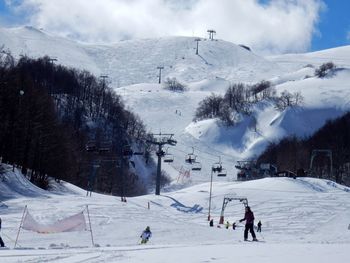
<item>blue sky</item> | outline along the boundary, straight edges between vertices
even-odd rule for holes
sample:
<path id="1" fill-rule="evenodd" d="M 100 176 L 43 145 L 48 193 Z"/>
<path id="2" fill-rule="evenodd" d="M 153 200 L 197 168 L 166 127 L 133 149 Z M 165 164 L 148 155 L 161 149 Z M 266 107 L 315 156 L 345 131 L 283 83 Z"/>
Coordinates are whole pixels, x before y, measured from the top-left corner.
<path id="1" fill-rule="evenodd" d="M 346 45 L 350 44 L 350 0 L 325 0 L 326 9 L 322 11 L 320 17 L 320 21 L 318 25 L 319 35 L 315 34 L 312 40 L 312 50 L 319 50 L 339 46 Z"/>
<path id="2" fill-rule="evenodd" d="M 266 44 L 266 39 L 252 38 L 245 38 L 234 41 L 238 38 L 233 35 L 231 39 L 225 34 L 223 28 L 218 31 L 223 33 L 217 37 L 234 42 L 240 42 L 244 44 L 254 45 L 254 43 L 259 41 L 267 46 L 278 46 L 275 50 L 282 52 L 294 52 L 313 51 L 345 45 L 350 45 L 350 0 L 323 0 L 324 6 L 315 11 L 319 17 L 317 23 L 315 18 L 299 22 L 299 24 L 290 24 L 287 28 L 299 27 L 299 34 L 290 39 L 286 45 L 279 46 L 278 43 L 289 37 L 289 32 L 276 32 L 269 38 L 275 41 Z M 87 29 L 77 26 L 68 33 L 66 33 L 66 28 L 79 23 L 70 17 L 64 17 L 59 21 L 54 20 L 55 14 L 55 10 L 59 15 L 66 7 L 71 5 L 72 9 L 76 8 L 77 12 L 74 16 L 76 17 L 86 12 L 86 16 L 89 21 L 94 21 L 94 16 L 97 4 L 104 2 L 109 9 L 116 9 L 116 3 L 120 0 L 103 0 L 95 1 L 91 0 L 85 1 L 87 6 L 94 2 L 91 6 L 90 10 L 85 8 L 83 12 L 77 4 L 73 4 L 73 0 L 45 0 L 36 0 L 30 1 L 23 7 L 23 3 L 27 0 L 6 0 L 12 3 L 11 9 L 5 4 L 5 0 L 0 0 L 0 25 L 5 26 L 13 26 L 29 24 L 58 33 L 65 31 L 66 36 L 80 37 L 81 41 L 101 38 L 101 35 L 87 35 Z M 234 7 L 233 2 L 238 3 L 243 6 L 249 2 L 255 3 L 255 7 L 262 4 L 267 7 L 271 2 L 279 2 L 276 0 L 267 0 L 249 1 L 245 0 L 241 2 L 229 0 L 214 0 L 223 2 L 226 7 Z M 128 32 L 127 29 L 121 27 L 119 30 L 125 35 L 136 37 L 145 37 L 148 33 L 151 38 L 153 32 L 148 32 L 144 30 L 138 30 L 137 33 L 133 32 Z M 153 13 L 151 7 L 144 7 L 148 4 L 146 0 L 136 0 L 142 7 L 141 12 Z M 309 35 L 299 47 L 293 50 L 293 41 L 297 44 L 299 39 L 304 37 L 299 35 L 305 33 Z M 37 14 L 27 11 L 32 9 L 37 4 L 43 6 L 41 13 Z M 191 0 L 191 3 L 200 2 L 210 10 L 210 0 Z M 22 4 L 22 11 L 27 10 L 25 15 L 23 12 L 14 11 L 13 6 L 17 6 L 18 3 Z M 190 35 L 190 32 L 183 30 L 178 30 L 176 34 Z M 167 9 L 161 9 L 165 15 L 159 18 L 160 21 L 164 21 L 164 17 L 167 18 Z M 113 23 L 118 24 L 119 19 L 108 19 L 105 23 Z M 166 33 L 167 29 L 159 29 L 158 36 Z M 61 10 L 52 6 L 55 1 L 58 5 L 62 5 Z M 304 29 L 308 23 L 312 23 L 312 29 Z M 270 10 L 267 16 L 261 16 L 262 20 L 266 20 L 272 11 Z M 102 37 L 109 36 L 109 30 L 103 33 Z M 246 31 L 259 34 L 258 30 L 253 32 L 250 27 Z M 273 34 L 271 29 L 265 30 L 266 34 Z M 128 24 L 137 24 L 137 21 L 129 21 Z M 101 32 L 101 28 L 95 28 L 95 32 Z M 116 38 L 106 39 L 113 41 L 118 39 L 118 35 Z M 280 12 L 278 11 L 273 14 L 278 17 Z M 177 19 L 174 16 L 174 21 L 184 20 L 186 19 Z M 223 20 L 222 25 L 231 21 Z M 223 9 L 218 11 L 219 14 L 226 11 Z M 279 0 L 286 3 L 292 0 Z M 144 35 L 137 34 L 139 31 L 143 31 Z M 205 8 L 200 11 L 206 15 Z M 199 32 L 198 27 L 197 30 L 191 29 L 195 33 Z M 295 20 L 301 19 L 301 17 L 295 16 Z M 130 5 L 130 9 L 134 10 L 136 8 Z M 104 10 L 106 17 L 108 17 L 108 12 Z M 300 0 L 294 0 L 294 2 L 303 2 Z M 316 3 L 322 0 L 312 0 Z M 87 24 L 86 20 L 80 23 Z M 259 23 L 257 19 L 252 21 Z M 51 24 L 60 25 L 55 27 Z M 180 2 L 173 1 L 172 4 Z M 51 6 L 49 8 L 48 2 L 50 2 Z M 167 0 L 168 3 L 174 0 Z M 95 18 L 100 19 L 101 15 Z M 247 25 L 240 25 L 241 28 Z M 286 14 L 291 13 L 287 10 Z M 242 32 L 238 31 L 237 35 Z M 311 0 L 303 0 L 306 2 Z M 256 45 L 258 49 L 260 45 Z M 148 24 L 151 21 L 147 20 Z"/>

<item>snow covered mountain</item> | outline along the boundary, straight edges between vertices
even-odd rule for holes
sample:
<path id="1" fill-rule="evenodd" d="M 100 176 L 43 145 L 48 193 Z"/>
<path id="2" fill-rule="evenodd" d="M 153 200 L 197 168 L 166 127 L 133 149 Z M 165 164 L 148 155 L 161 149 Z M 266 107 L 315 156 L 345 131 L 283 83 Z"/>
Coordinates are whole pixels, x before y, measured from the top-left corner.
<path id="1" fill-rule="evenodd" d="M 108 74 L 111 85 L 124 99 L 127 106 L 139 115 L 152 133 L 174 133 L 174 137 L 178 142 L 177 146 L 167 149 L 175 158 L 172 164 L 164 164 L 163 168 L 171 175 L 175 183 L 196 183 L 209 181 L 212 163 L 221 161 L 226 169 L 228 176 L 224 179 L 213 179 L 231 181 L 236 178 L 235 164 L 237 160 L 252 158 L 262 152 L 269 143 L 290 135 L 305 136 L 310 135 L 318 129 L 329 119 L 339 117 L 350 108 L 350 90 L 348 86 L 350 78 L 350 46 L 305 54 L 290 54 L 263 58 L 240 46 L 222 40 L 212 41 L 203 39 L 199 43 L 199 55 L 196 55 L 196 45 L 195 38 L 179 37 L 125 41 L 107 45 L 88 45 L 57 37 L 43 31 L 30 27 L 8 29 L 0 28 L 0 44 L 11 50 L 16 57 L 25 54 L 34 58 L 46 55 L 57 58 L 59 63 L 69 66 L 90 70 L 96 75 Z M 244 119 L 234 127 L 224 127 L 215 120 L 206 120 L 194 123 L 192 119 L 199 102 L 212 93 L 223 94 L 231 82 L 255 83 L 262 80 L 268 80 L 275 85 L 278 94 L 286 90 L 290 92 L 300 92 L 304 99 L 302 108 L 290 108 L 282 112 L 276 110 L 271 103 L 262 103 L 255 106 L 252 116 Z M 175 77 L 188 86 L 186 92 L 177 93 L 166 90 L 158 82 L 158 66 L 163 66 L 162 78 Z M 192 169 L 183 161 L 188 153 L 194 153 L 203 167 L 201 172 L 192 172 L 190 177 L 183 178 L 181 171 Z M 328 61 L 334 62 L 338 68 L 333 75 L 321 79 L 314 76 L 315 68 Z"/>
<path id="2" fill-rule="evenodd" d="M 252 82 L 274 76 L 279 67 L 276 63 L 268 61 L 243 48 L 232 43 L 220 40 L 211 41 L 203 38 L 199 45 L 199 55 L 196 55 L 196 42 L 194 37 L 172 37 L 156 39 L 150 39 L 123 41 L 114 44 L 104 45 L 88 45 L 53 36 L 46 32 L 31 27 L 10 28 L 0 28 L 0 44 L 11 50 L 15 56 L 26 55 L 33 57 L 40 57 L 46 55 L 57 58 L 58 63 L 91 71 L 97 75 L 106 73 L 110 78 L 112 85 L 117 87 L 141 83 L 154 83 L 158 81 L 158 66 L 164 66 L 163 77 L 174 77 L 187 82 L 199 81 L 205 79 L 222 78 L 233 81 L 244 81 Z"/>

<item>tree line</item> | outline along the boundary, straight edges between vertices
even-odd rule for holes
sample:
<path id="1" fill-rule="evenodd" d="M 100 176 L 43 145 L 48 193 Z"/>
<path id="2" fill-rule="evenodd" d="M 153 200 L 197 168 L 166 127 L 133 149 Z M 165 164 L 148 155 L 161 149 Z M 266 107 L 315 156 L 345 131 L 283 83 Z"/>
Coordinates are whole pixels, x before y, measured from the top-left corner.
<path id="1" fill-rule="evenodd" d="M 0 47 L 0 154 L 2 161 L 21 168 L 23 173 L 34 183 L 44 188 L 48 187 L 49 177 L 74 183 L 79 186 L 86 187 L 93 161 L 99 161 L 102 166 L 100 170 L 101 177 L 97 185 L 99 191 L 115 194 L 119 194 L 123 191 L 133 195 L 146 192 L 146 186 L 139 180 L 135 169 L 123 155 L 123 150 L 127 147 L 134 146 L 139 147 L 148 135 L 145 126 L 137 115 L 126 109 L 120 96 L 113 92 L 105 81 L 97 78 L 87 71 L 70 68 L 54 64 L 49 57 L 33 59 L 23 55 L 17 62 L 8 51 Z M 93 141 L 98 145 L 108 142 L 110 149 L 107 153 L 91 152 L 86 152 L 86 146 L 89 141 Z M 126 163 L 122 172 L 116 168 L 121 161 Z M 107 159 L 113 160 L 109 162 L 103 162 Z M 124 190 L 119 186 L 123 183 Z"/>
<path id="2" fill-rule="evenodd" d="M 301 139 L 294 136 L 282 139 L 279 143 L 271 143 L 263 153 L 258 158 L 258 163 L 268 163 L 275 164 L 281 170 L 289 170 L 299 175 L 304 175 L 313 176 L 330 179 L 343 184 L 350 186 L 350 111 L 341 117 L 334 120 L 329 120 L 326 124 L 310 137 Z M 322 154 L 316 156 L 313 161 L 312 170 L 310 170 L 310 161 L 313 150 L 330 150 L 332 154 L 332 168 L 329 156 Z"/>

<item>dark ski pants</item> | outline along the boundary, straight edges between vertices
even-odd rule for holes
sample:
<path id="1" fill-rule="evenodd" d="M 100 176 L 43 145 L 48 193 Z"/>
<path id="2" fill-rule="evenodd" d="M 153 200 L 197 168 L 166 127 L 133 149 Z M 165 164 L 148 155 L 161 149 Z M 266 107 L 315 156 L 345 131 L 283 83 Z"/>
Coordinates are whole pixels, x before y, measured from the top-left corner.
<path id="1" fill-rule="evenodd" d="M 0 247 L 4 247 L 5 245 L 0 235 Z"/>
<path id="2" fill-rule="evenodd" d="M 244 239 L 247 239 L 248 237 L 248 232 L 249 230 L 252 236 L 254 240 L 256 237 L 254 230 L 254 225 L 253 223 L 251 224 L 246 224 L 245 226 L 244 235 Z"/>

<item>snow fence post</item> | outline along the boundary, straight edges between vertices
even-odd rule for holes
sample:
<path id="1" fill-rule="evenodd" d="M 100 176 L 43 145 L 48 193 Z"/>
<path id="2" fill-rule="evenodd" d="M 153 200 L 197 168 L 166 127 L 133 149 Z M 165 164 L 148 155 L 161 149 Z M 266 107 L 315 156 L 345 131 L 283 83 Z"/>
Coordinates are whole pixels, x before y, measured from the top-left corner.
<path id="1" fill-rule="evenodd" d="M 94 247 L 95 246 L 93 237 L 93 233 L 92 230 L 90 217 L 89 212 L 88 205 L 86 205 L 87 212 L 88 214 L 89 224 L 91 236 L 92 246 Z"/>
<path id="2" fill-rule="evenodd" d="M 22 216 L 19 228 L 17 234 L 17 236 L 15 242 L 14 248 L 16 248 L 17 242 L 19 237 L 20 231 L 20 230 L 22 227 L 23 222 L 25 214 L 27 209 L 27 205 L 26 204 L 22 215 Z"/>

